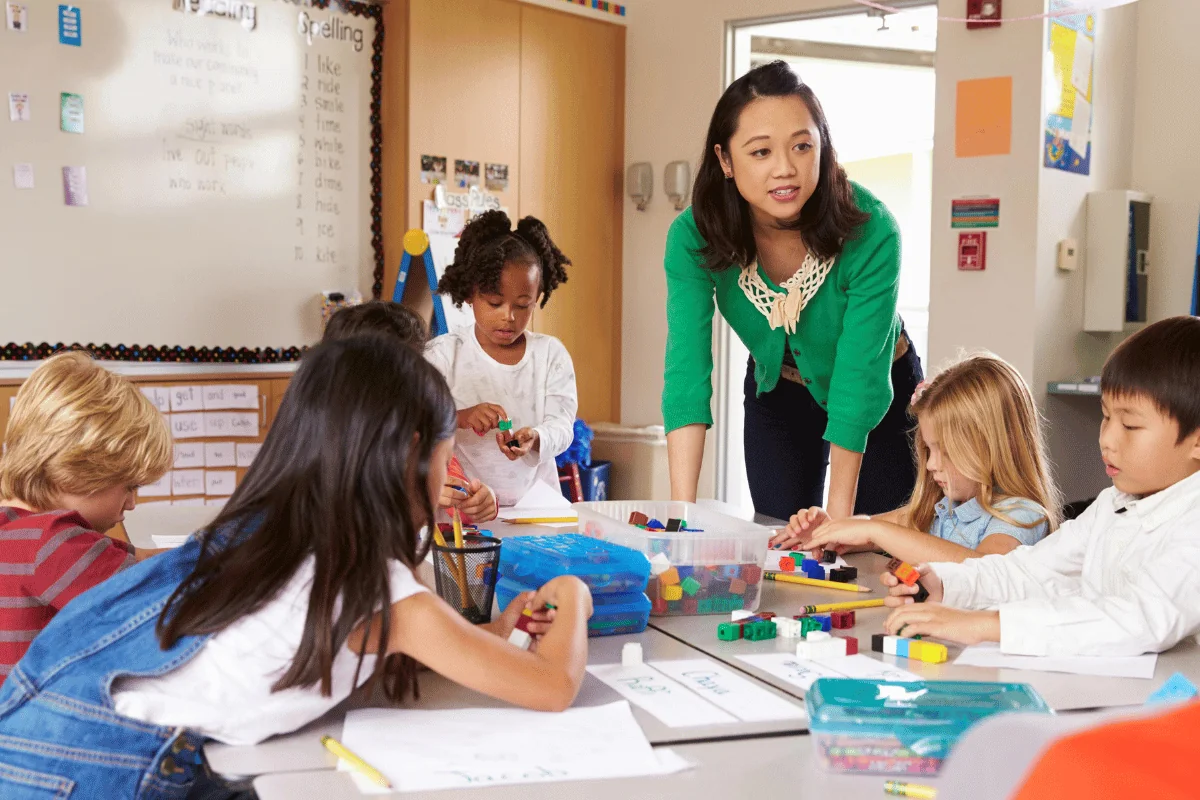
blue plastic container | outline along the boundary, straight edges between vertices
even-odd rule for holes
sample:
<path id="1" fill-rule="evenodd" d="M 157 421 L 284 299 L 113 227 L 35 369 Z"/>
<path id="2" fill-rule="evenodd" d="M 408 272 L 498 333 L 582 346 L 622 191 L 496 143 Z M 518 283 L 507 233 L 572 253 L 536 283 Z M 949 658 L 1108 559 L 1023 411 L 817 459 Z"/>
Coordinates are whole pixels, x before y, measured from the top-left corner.
<path id="1" fill-rule="evenodd" d="M 499 569 L 500 578 L 534 589 L 561 575 L 573 575 L 581 579 L 592 591 L 594 602 L 601 594 L 640 594 L 645 592 L 650 574 L 649 560 L 644 553 L 627 547 L 577 534 L 554 535 L 505 538 L 501 553 Z"/>
<path id="2" fill-rule="evenodd" d="M 905 775 L 936 775 L 959 738 L 971 725 L 994 714 L 1015 712 L 1052 714 L 1048 704 L 1026 684 L 953 681 L 898 682 L 833 678 L 817 679 L 805 696 L 812 740 L 819 760 L 827 770 L 838 772 L 860 772 Z"/>
<path id="3" fill-rule="evenodd" d="M 588 623 L 588 637 L 639 633 L 647 627 L 651 606 L 649 598 L 642 592 L 593 594 L 593 614 Z M 537 586 L 525 585 L 502 577 L 495 587 L 495 597 L 499 608 L 504 609 L 519 592 L 536 590 Z"/>

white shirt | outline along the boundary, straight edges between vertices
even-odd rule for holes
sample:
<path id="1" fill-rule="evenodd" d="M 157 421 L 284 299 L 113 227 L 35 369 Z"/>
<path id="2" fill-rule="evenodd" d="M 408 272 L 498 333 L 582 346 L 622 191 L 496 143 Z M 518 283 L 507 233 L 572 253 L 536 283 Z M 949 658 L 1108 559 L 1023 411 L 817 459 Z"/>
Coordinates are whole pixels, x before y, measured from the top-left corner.
<path id="1" fill-rule="evenodd" d="M 344 645 L 333 659 L 330 697 L 321 696 L 320 683 L 308 688 L 295 687 L 272 693 L 271 686 L 284 674 L 298 650 L 305 622 L 316 561 L 310 556 L 278 595 L 255 613 L 245 617 L 210 638 L 201 651 L 185 665 L 161 677 L 119 679 L 113 689 L 113 699 L 116 713 L 142 721 L 169 727 L 185 727 L 226 744 L 251 745 L 278 734 L 294 731 L 327 712 L 350 694 L 359 655 Z M 427 590 L 406 566 L 395 560 L 389 563 L 391 597 L 393 603 Z M 360 686 L 370 677 L 375 665 L 375 656 L 365 655 L 359 677 Z"/>
<path id="2" fill-rule="evenodd" d="M 471 428 L 457 430 L 455 453 L 468 475 L 490 486 L 496 494 L 500 506 L 515 506 L 536 481 L 542 481 L 559 490 L 558 474 L 554 459 L 572 444 L 578 401 L 574 367 L 568 351 L 559 340 L 549 335 L 527 332 L 525 354 L 516 365 L 507 365 L 497 362 L 483 351 L 472 325 L 435 338 L 427 345 L 426 358 L 446 377 L 458 409 L 463 410 L 485 402 L 500 405 L 507 413 L 515 429 L 534 427 L 540 436 L 540 449 L 512 463 L 499 449 L 494 431 L 479 437 Z"/>
<path id="3" fill-rule="evenodd" d="M 1086 655 L 1119 656 L 1163 651 L 1200 630 L 1200 477 L 1200 472 L 1143 500 L 1109 488 L 1076 520 L 1067 522 L 1036 545 L 1020 547 L 1004 555 L 989 555 L 959 564 L 941 563 L 930 565 L 944 583 L 944 604 L 971 609 L 999 608 L 1002 652 L 1017 655 Z"/>

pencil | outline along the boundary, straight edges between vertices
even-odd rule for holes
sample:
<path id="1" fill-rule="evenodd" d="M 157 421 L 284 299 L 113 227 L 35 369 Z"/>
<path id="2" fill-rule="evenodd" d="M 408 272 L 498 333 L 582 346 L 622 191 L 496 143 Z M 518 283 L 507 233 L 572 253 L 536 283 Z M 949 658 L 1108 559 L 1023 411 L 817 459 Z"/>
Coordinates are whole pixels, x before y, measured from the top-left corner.
<path id="1" fill-rule="evenodd" d="M 466 609 L 469 604 L 473 606 L 474 602 L 469 593 L 466 572 L 464 549 L 464 536 L 460 513 L 457 508 L 452 508 L 452 519 L 455 542 L 455 547 L 459 552 L 457 556 L 457 565 L 458 581 L 462 595 L 462 608 Z"/>
<path id="2" fill-rule="evenodd" d="M 937 791 L 935 787 L 919 784 L 896 781 L 887 781 L 885 784 L 885 793 L 889 795 L 916 798 L 920 800 L 935 800 L 937 795 Z"/>
<path id="3" fill-rule="evenodd" d="M 446 566 L 448 573 L 453 575 L 460 591 L 461 607 L 467 609 L 468 594 L 465 581 L 465 571 L 460 571 L 454 559 L 447 553 L 443 551 L 440 554 Z M 448 545 L 440 529 L 435 524 L 433 527 L 433 536 L 436 544 L 442 548 L 448 548 Z"/>
<path id="4" fill-rule="evenodd" d="M 344 761 L 372 782 L 384 788 L 392 788 L 391 784 L 383 774 L 368 764 L 335 739 L 329 736 L 322 736 L 321 741 L 322 745 L 340 759 Z"/>
<path id="5" fill-rule="evenodd" d="M 823 613 L 827 612 L 860 609 L 882 607 L 886 604 L 883 598 L 877 599 L 823 604 L 813 605 L 808 605 L 801 607 L 800 612 L 806 614 Z"/>
<path id="6" fill-rule="evenodd" d="M 853 584 L 825 580 L 813 579 L 771 572 L 765 572 L 763 575 L 764 579 L 782 582 L 853 592 L 870 593 L 871 589 Z"/>
<path id="7" fill-rule="evenodd" d="M 544 524 L 577 522 L 578 518 L 574 516 L 570 517 L 556 517 L 534 518 L 506 518 L 498 521 L 509 524 Z"/>

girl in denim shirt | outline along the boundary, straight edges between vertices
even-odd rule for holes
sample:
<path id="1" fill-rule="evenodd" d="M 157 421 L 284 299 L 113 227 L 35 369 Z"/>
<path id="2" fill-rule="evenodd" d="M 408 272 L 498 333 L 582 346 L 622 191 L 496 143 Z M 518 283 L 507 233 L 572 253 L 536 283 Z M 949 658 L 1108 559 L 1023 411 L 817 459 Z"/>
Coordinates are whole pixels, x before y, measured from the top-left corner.
<path id="1" fill-rule="evenodd" d="M 833 548 L 841 552 L 878 548 L 908 562 L 956 561 L 996 553 L 1005 553 L 1023 545 L 1033 545 L 1059 525 L 1061 500 L 1048 472 L 1040 418 L 1025 382 L 1013 367 L 995 355 L 983 354 L 965 359 L 916 389 L 909 411 L 917 419 L 916 454 L 918 480 L 908 506 L 882 515 L 831 522 L 822 509 L 812 508 L 794 515 L 773 543 L 781 547 Z"/>

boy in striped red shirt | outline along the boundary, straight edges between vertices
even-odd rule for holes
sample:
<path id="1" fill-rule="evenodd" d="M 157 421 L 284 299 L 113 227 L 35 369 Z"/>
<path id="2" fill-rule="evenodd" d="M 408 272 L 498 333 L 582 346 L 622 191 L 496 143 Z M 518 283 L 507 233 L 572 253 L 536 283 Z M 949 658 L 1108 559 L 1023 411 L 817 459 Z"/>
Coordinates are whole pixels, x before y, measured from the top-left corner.
<path id="1" fill-rule="evenodd" d="M 4 438 L 4 454 L 0 458 L 0 682 L 7 676 L 36 635 L 67 602 L 134 561 L 134 548 L 101 533 L 115 527 L 134 506 L 137 486 L 159 479 L 172 464 L 172 440 L 166 424 L 152 403 L 130 382 L 104 369 L 83 352 L 69 352 L 50 358 L 34 372 L 18 391 Z"/>

